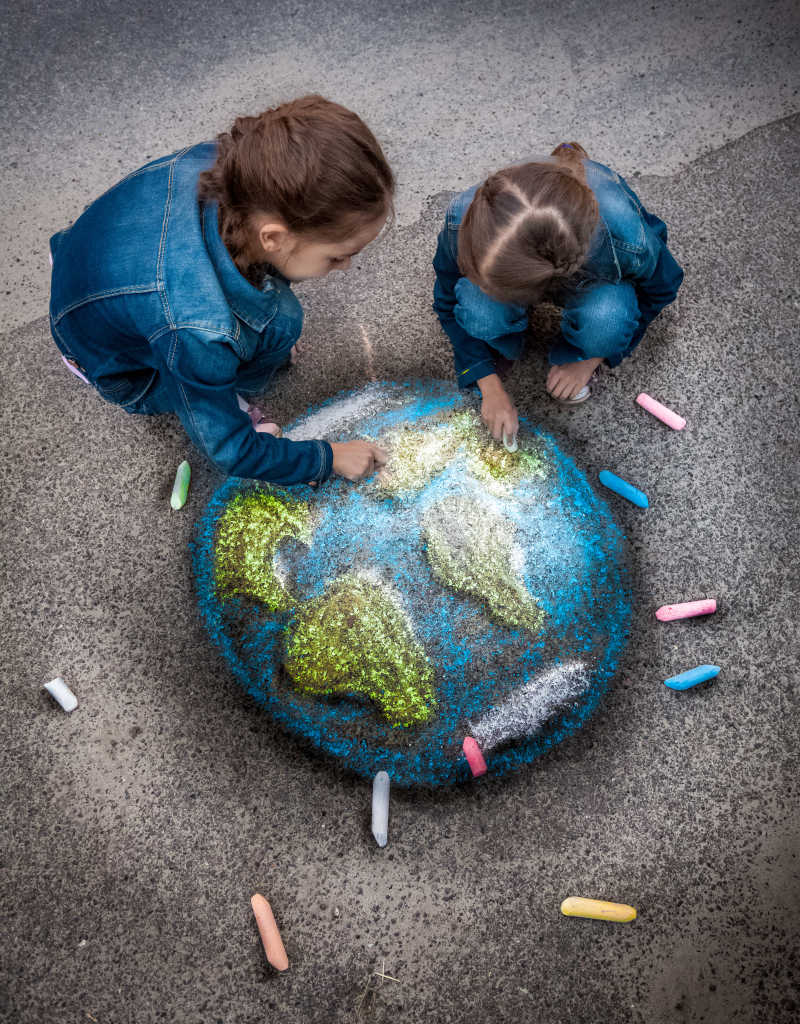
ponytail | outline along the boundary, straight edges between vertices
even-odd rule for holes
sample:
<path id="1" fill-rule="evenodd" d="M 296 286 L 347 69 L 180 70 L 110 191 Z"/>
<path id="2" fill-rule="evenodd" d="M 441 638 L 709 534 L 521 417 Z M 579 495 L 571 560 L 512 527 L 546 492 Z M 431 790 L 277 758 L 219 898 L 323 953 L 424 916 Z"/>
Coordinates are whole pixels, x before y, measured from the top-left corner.
<path id="1" fill-rule="evenodd" d="M 251 219 L 255 214 L 266 214 L 278 217 L 291 232 L 331 241 L 347 236 L 364 224 L 391 210 L 395 179 L 374 135 L 355 113 L 318 95 L 309 95 L 267 110 L 257 116 L 238 117 L 230 130 L 217 136 L 217 158 L 213 167 L 199 175 L 198 195 L 202 202 L 218 201 L 220 233 L 239 268 L 245 272 L 252 254 L 253 233 Z"/>

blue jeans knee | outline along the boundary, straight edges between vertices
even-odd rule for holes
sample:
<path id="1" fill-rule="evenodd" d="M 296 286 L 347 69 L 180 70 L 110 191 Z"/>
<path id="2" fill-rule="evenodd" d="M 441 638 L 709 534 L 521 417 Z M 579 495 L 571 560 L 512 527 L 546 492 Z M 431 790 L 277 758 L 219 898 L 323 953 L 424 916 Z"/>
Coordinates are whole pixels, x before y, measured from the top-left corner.
<path id="1" fill-rule="evenodd" d="M 489 344 L 511 334 L 516 334 L 524 331 L 528 322 L 526 307 L 509 303 L 504 303 L 491 298 L 466 278 L 461 278 L 455 285 L 456 304 L 454 308 L 454 315 L 457 322 L 471 337 L 485 341 Z"/>
<path id="2" fill-rule="evenodd" d="M 563 311 L 561 321 L 562 340 L 556 343 L 550 351 L 550 362 L 555 365 L 592 358 L 602 358 L 616 366 L 632 349 L 632 341 L 639 325 L 640 312 L 635 289 L 631 283 L 623 281 L 615 284 L 602 282 L 580 290 L 568 299 Z"/>

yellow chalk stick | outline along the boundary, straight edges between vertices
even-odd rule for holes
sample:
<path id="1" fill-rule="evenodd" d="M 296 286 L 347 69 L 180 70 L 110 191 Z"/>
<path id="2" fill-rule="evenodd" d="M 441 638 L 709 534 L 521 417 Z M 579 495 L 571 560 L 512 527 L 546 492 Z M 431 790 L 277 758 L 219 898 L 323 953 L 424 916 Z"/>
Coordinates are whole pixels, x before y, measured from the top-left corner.
<path id="1" fill-rule="evenodd" d="M 634 920 L 637 915 L 636 909 L 628 905 L 591 899 L 576 897 L 570 897 L 561 902 L 561 912 L 566 916 L 579 917 L 617 922 L 628 922 Z"/>

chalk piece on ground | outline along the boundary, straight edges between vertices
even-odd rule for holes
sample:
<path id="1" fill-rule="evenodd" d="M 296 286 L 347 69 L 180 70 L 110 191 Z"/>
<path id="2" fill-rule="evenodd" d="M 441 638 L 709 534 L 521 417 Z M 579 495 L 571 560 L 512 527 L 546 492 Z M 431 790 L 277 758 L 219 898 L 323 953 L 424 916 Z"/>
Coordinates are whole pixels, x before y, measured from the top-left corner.
<path id="1" fill-rule="evenodd" d="M 255 893 L 251 899 L 251 905 L 268 962 L 279 971 L 286 971 L 289 966 L 288 958 L 269 902 L 261 894 Z"/>
<path id="2" fill-rule="evenodd" d="M 645 393 L 641 393 L 636 397 L 636 402 L 647 411 L 666 424 L 674 430 L 682 430 L 686 425 L 686 420 L 682 417 L 650 396 Z"/>
<path id="3" fill-rule="evenodd" d="M 373 781 L 372 804 L 372 819 L 371 826 L 373 835 L 379 847 L 386 847 L 388 839 L 388 825 L 390 782 L 388 774 L 384 771 L 379 771 L 375 776 Z"/>
<path id="4" fill-rule="evenodd" d="M 518 449 L 517 438 L 516 434 L 510 436 L 506 434 L 505 429 L 503 432 L 503 444 L 506 450 L 510 453 L 516 453 Z"/>
<path id="5" fill-rule="evenodd" d="M 634 920 L 637 915 L 635 908 L 629 905 L 577 897 L 570 897 L 561 902 L 561 912 L 566 916 L 578 917 L 615 922 L 628 922 Z"/>
<path id="6" fill-rule="evenodd" d="M 644 508 L 648 508 L 649 504 L 647 496 L 640 490 L 608 470 L 604 470 L 599 473 L 599 478 L 601 483 L 608 488 L 639 507 Z"/>
<path id="7" fill-rule="evenodd" d="M 711 614 L 717 611 L 716 599 L 705 599 L 704 600 L 661 606 L 655 613 L 657 619 L 661 621 L 670 621 Z"/>
<path id="8" fill-rule="evenodd" d="M 705 681 L 709 680 L 717 676 L 722 669 L 718 666 L 707 664 L 701 665 L 677 675 L 664 680 L 664 684 L 668 687 L 675 690 L 685 690 Z"/>
<path id="9" fill-rule="evenodd" d="M 481 750 L 476 740 L 472 736 L 468 736 L 463 740 L 462 748 L 474 778 L 486 774 L 487 770 L 487 766 Z"/>
<path id="10" fill-rule="evenodd" d="M 173 510 L 179 510 L 186 503 L 191 474 L 189 462 L 184 460 L 179 464 L 176 474 L 170 501 L 171 506 Z"/>
<path id="11" fill-rule="evenodd" d="M 77 707 L 78 703 L 75 696 L 61 677 L 57 677 L 43 686 L 44 689 L 55 699 L 66 712 L 71 712 Z"/>

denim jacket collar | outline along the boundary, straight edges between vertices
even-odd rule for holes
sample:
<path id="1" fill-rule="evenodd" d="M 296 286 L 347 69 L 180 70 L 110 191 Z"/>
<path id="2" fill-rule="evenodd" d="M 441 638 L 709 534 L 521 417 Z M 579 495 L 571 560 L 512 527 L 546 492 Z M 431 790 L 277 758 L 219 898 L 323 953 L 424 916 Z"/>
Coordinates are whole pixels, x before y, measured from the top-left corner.
<path id="1" fill-rule="evenodd" d="M 218 203 L 212 202 L 203 205 L 202 214 L 203 235 L 210 257 L 226 298 L 235 315 L 254 330 L 261 333 L 272 318 L 275 308 L 275 301 L 272 282 L 267 279 L 263 292 L 256 288 L 240 273 L 220 236 L 218 226 Z"/>

